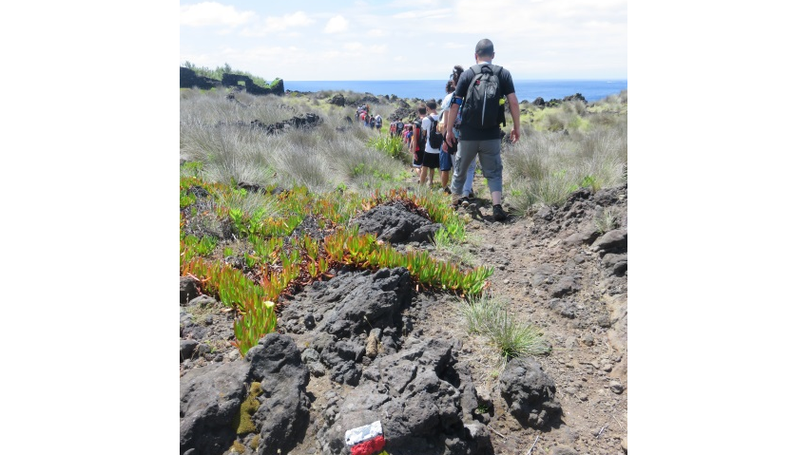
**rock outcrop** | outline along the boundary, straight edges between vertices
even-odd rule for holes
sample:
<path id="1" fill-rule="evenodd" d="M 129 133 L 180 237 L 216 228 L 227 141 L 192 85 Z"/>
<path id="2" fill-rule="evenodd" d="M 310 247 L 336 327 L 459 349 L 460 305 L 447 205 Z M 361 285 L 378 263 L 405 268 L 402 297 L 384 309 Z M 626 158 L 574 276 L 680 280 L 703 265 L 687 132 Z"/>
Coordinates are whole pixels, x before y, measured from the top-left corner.
<path id="1" fill-rule="evenodd" d="M 426 218 L 410 211 L 402 202 L 396 202 L 392 204 L 377 206 L 359 216 L 356 221 L 360 233 L 376 233 L 378 239 L 386 241 L 393 244 L 398 243 L 421 242 L 431 240 L 435 234 L 440 229 L 441 224 L 432 222 Z"/>
<path id="2" fill-rule="evenodd" d="M 260 86 L 254 83 L 252 79 L 248 76 L 224 73 L 221 81 L 197 75 L 193 70 L 184 67 L 180 67 L 180 88 L 198 88 L 204 90 L 208 90 L 215 87 L 236 87 L 244 90 L 248 93 L 256 95 L 272 95 L 282 96 L 285 92 L 283 79 L 278 79 L 273 82 L 269 88 Z"/>
<path id="3" fill-rule="evenodd" d="M 249 351 L 244 360 L 226 363 L 214 363 L 188 371 L 180 380 L 180 453 L 184 455 L 221 455 L 231 448 L 243 452 L 249 448 L 253 454 L 269 455 L 288 450 L 299 442 L 309 422 L 309 400 L 306 394 L 306 387 L 309 381 L 309 372 L 302 362 L 299 350 L 289 336 L 273 333 L 265 337 Z"/>

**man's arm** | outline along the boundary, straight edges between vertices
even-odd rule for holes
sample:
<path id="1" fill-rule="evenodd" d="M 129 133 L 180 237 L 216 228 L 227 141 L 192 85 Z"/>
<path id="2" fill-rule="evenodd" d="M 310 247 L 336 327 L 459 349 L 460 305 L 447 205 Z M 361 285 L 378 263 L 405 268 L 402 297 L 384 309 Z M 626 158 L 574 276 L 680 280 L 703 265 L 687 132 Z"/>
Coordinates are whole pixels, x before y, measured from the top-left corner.
<path id="1" fill-rule="evenodd" d="M 445 127 L 446 131 L 445 136 L 445 142 L 450 146 L 454 145 L 457 141 L 453 132 L 453 126 L 457 117 L 459 106 L 456 102 L 451 102 L 451 106 L 449 109 L 449 112 L 445 118 Z M 448 111 L 446 108 L 445 112 Z"/>
<path id="2" fill-rule="evenodd" d="M 518 142 L 520 135 L 520 115 L 519 106 L 516 95 L 514 92 L 507 95 L 507 98 L 513 122 L 513 128 L 510 135 L 511 142 L 514 143 Z"/>

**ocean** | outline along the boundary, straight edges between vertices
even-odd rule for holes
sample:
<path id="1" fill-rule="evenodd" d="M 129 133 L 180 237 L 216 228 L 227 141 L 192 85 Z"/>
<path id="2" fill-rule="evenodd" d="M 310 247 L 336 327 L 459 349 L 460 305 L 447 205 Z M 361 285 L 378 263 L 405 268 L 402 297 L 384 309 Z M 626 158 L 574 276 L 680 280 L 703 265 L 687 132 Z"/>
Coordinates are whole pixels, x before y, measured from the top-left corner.
<path id="1" fill-rule="evenodd" d="M 370 93 L 376 96 L 395 95 L 400 98 L 417 98 L 425 100 L 434 99 L 441 101 L 447 93 L 443 90 L 447 80 L 388 80 L 366 81 L 292 81 L 284 80 L 284 86 L 285 90 L 305 92 L 315 92 L 323 90 L 343 90 L 361 93 Z M 530 102 L 541 96 L 546 101 L 553 99 L 559 99 L 579 93 L 589 102 L 594 102 L 627 89 L 627 80 L 515 80 L 515 91 L 519 101 L 526 100 Z"/>

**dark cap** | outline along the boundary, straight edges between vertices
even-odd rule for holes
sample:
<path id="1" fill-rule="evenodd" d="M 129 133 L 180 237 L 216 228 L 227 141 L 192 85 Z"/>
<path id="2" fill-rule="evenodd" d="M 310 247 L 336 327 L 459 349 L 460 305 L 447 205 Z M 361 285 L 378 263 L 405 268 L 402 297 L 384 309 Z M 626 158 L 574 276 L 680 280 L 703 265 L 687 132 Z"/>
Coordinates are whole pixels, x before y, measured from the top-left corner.
<path id="1" fill-rule="evenodd" d="M 476 44 L 475 51 L 476 55 L 490 55 L 494 54 L 494 44 L 488 39 L 482 39 Z"/>

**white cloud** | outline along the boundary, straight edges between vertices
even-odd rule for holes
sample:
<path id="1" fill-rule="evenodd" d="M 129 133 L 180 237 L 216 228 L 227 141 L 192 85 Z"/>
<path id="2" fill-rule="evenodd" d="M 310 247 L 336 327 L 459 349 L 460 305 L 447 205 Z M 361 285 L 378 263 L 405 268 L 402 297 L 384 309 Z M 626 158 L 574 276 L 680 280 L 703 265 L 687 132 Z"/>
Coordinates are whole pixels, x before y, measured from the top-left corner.
<path id="1" fill-rule="evenodd" d="M 330 19 L 324 29 L 324 33 L 337 33 L 345 31 L 348 29 L 348 22 L 341 14 Z"/>
<path id="2" fill-rule="evenodd" d="M 214 2 L 204 2 L 196 4 L 180 6 L 180 25 L 196 27 L 207 26 L 223 26 L 232 27 L 244 24 L 250 21 L 255 17 L 255 13 L 248 11 L 241 12 L 236 10 L 233 6 L 227 6 Z"/>
<path id="3" fill-rule="evenodd" d="M 497 3 L 486 0 L 466 0 L 457 10 L 455 16 L 460 29 L 479 30 L 486 30 L 486 22 L 482 23 L 482 18 L 497 18 L 498 22 L 509 26 L 497 28 L 493 25 L 488 26 L 493 32 L 484 31 L 483 35 L 535 38 L 576 38 L 585 23 L 594 22 L 606 22 L 620 24 L 626 30 L 627 16 L 627 0 L 547 0 L 534 4 L 530 7 L 521 7 L 521 2 L 514 0 L 502 0 Z M 560 32 L 565 33 L 561 37 Z"/>
<path id="4" fill-rule="evenodd" d="M 243 29 L 240 33 L 241 36 L 250 37 L 263 37 L 271 33 L 278 33 L 283 32 L 286 38 L 296 37 L 301 35 L 296 30 L 311 24 L 316 21 L 310 17 L 305 12 L 299 11 L 292 14 L 287 14 L 280 17 L 274 16 L 270 16 L 265 19 L 263 26 L 256 26 Z"/>
<path id="5" fill-rule="evenodd" d="M 268 17 L 265 21 L 268 31 L 272 32 L 285 30 L 291 28 L 305 26 L 313 23 L 314 20 L 301 11 L 299 11 L 292 14 L 288 14 L 281 17 Z"/>
<path id="6" fill-rule="evenodd" d="M 359 42 L 352 42 L 348 43 L 345 43 L 343 46 L 344 49 L 351 52 L 355 52 L 359 51 L 363 49 L 363 44 Z"/>
<path id="7" fill-rule="evenodd" d="M 417 19 L 421 20 L 430 19 L 442 19 L 451 16 L 452 10 L 448 8 L 439 9 L 427 8 L 429 9 L 414 10 L 396 14 L 392 17 L 398 20 L 406 20 Z"/>

